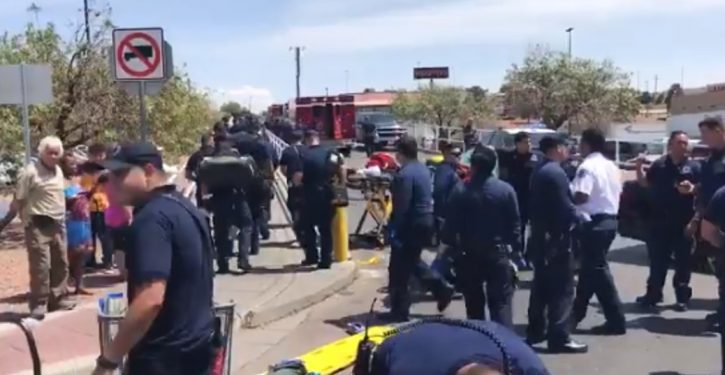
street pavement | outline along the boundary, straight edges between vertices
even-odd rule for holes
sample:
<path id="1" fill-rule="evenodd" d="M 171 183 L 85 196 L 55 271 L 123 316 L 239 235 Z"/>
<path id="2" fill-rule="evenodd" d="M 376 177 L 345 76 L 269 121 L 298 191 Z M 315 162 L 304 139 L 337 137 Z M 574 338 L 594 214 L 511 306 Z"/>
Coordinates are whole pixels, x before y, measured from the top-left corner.
<path id="1" fill-rule="evenodd" d="M 610 253 L 611 268 L 626 310 L 629 330 L 627 336 L 609 337 L 587 335 L 586 330 L 605 321 L 595 298 L 586 317 L 573 337 L 590 345 L 590 353 L 577 355 L 559 355 L 547 354 L 545 348 L 537 349 L 552 374 L 630 375 L 699 375 L 719 373 L 720 356 L 718 336 L 707 331 L 703 318 L 717 306 L 717 283 L 713 276 L 694 274 L 692 282 L 694 293 L 690 311 L 682 313 L 673 310 L 674 297 L 670 283 L 665 288 L 665 302 L 657 309 L 642 310 L 633 302 L 637 296 L 643 293 L 648 272 L 646 250 L 640 242 L 617 237 Z M 235 375 L 249 375 L 261 373 L 271 364 L 301 355 L 347 335 L 345 329 L 348 322 L 364 322 L 373 298 L 383 299 L 385 295 L 380 292 L 387 283 L 387 268 L 388 251 L 371 250 L 353 246 L 352 254 L 359 267 L 357 280 L 349 287 L 318 305 L 265 327 L 253 331 L 246 344 L 234 350 L 238 371 Z M 523 272 L 514 300 L 516 330 L 521 334 L 525 332 L 531 272 Z M 435 302 L 427 296 L 422 296 L 412 309 L 413 315 L 419 317 L 437 315 Z M 351 233 L 358 217 L 363 212 L 364 202 L 352 199 L 348 214 Z M 452 303 L 444 316 L 458 318 L 466 317 L 463 301 L 459 299 Z M 365 160 L 358 152 L 346 161 L 349 165 L 359 167 Z M 434 255 L 428 251 L 425 256 L 430 260 Z M 380 302 L 376 311 L 385 311 Z"/>
<path id="2" fill-rule="evenodd" d="M 336 263 L 331 270 L 318 271 L 313 268 L 299 267 L 304 255 L 294 241 L 294 235 L 285 221 L 281 206 L 276 199 L 273 205 L 270 240 L 263 241 L 260 254 L 250 259 L 254 269 L 251 273 L 242 275 L 235 274 L 218 276 L 215 281 L 215 302 L 220 303 L 234 302 L 236 306 L 235 333 L 235 348 L 244 348 L 248 337 L 252 340 L 257 331 L 251 328 L 270 323 L 295 313 L 323 300 L 353 282 L 356 274 L 355 264 L 351 262 Z M 37 325 L 34 332 L 44 369 L 43 374 L 61 374 L 65 375 L 89 373 L 99 352 L 98 328 L 95 303 L 91 299 L 72 312 L 53 313 Z M 26 341 L 19 329 L 12 324 L 0 324 L 0 375 L 19 374 L 29 374 L 32 367 Z M 112 284 L 106 290 L 125 291 L 125 284 Z M 245 356 L 234 356 L 234 366 L 238 365 L 239 360 Z M 235 262 L 231 262 L 233 271 Z"/>

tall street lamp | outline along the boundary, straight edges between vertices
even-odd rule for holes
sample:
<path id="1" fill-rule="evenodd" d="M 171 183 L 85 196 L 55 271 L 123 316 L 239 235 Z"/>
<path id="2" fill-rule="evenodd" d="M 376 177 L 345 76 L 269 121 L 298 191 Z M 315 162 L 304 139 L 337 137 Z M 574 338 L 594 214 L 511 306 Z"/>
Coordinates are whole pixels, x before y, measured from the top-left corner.
<path id="1" fill-rule="evenodd" d="M 572 31 L 575 29 L 572 27 L 570 27 L 565 30 L 568 35 L 568 54 L 570 58 L 572 55 Z"/>

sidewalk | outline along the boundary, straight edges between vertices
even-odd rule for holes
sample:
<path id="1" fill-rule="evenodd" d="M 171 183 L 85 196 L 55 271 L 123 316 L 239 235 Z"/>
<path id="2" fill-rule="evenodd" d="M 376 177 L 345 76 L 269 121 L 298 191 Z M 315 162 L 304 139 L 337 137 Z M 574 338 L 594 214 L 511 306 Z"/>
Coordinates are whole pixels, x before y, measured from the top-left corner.
<path id="1" fill-rule="evenodd" d="M 215 279 L 215 300 L 220 303 L 236 302 L 237 316 L 234 329 L 254 328 L 273 322 L 321 301 L 353 282 L 356 276 L 356 268 L 353 262 L 336 263 L 332 269 L 322 271 L 298 266 L 303 258 L 303 252 L 294 244 L 294 235 L 286 223 L 279 201 L 274 200 L 271 225 L 272 233 L 270 240 L 262 242 L 260 254 L 251 258 L 254 269 L 251 273 L 243 275 L 222 275 Z M 37 326 L 34 332 L 43 364 L 43 374 L 89 374 L 99 353 L 98 331 L 94 301 L 89 301 L 74 311 L 51 314 Z M 0 375 L 31 374 L 32 363 L 25 339 L 18 327 L 7 323 L 0 325 Z M 111 290 L 125 290 L 125 285 L 114 285 Z"/>

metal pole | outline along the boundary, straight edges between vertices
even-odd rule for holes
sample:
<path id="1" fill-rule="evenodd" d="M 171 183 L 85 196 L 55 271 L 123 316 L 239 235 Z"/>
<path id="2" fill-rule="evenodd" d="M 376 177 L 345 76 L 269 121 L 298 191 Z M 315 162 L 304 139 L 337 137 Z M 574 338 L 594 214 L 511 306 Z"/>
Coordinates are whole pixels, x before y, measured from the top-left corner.
<path id="1" fill-rule="evenodd" d="M 90 26 L 89 19 L 89 9 L 88 0 L 84 0 L 84 10 L 85 26 L 85 30 L 87 45 L 90 46 L 91 42 Z"/>
<path id="2" fill-rule="evenodd" d="M 147 122 L 147 118 L 145 101 L 146 91 L 145 81 L 139 81 L 139 92 L 140 114 L 140 119 L 141 133 L 142 141 L 147 141 L 149 136 L 149 130 Z"/>
<path id="3" fill-rule="evenodd" d="M 21 64 L 19 67 L 20 71 L 21 85 L 21 97 L 22 101 L 21 105 L 22 117 L 23 130 L 25 147 L 26 150 L 25 155 L 25 160 L 26 164 L 29 164 L 31 159 L 31 145 L 30 138 L 29 115 L 27 100 L 27 84 L 25 74 L 25 65 Z"/>
<path id="4" fill-rule="evenodd" d="M 301 48 L 299 47 L 295 47 L 296 72 L 296 98 L 300 98 L 301 94 L 300 84 L 301 76 Z"/>
<path id="5" fill-rule="evenodd" d="M 567 29 L 566 30 L 566 31 L 568 35 L 568 55 L 571 59 L 572 55 L 572 34 L 573 28 L 571 27 Z"/>

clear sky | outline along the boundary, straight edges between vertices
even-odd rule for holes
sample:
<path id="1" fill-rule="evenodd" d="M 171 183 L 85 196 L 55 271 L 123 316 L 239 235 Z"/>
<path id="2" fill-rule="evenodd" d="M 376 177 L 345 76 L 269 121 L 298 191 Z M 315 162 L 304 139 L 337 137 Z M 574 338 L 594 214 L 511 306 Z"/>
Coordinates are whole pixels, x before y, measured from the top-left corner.
<path id="1" fill-rule="evenodd" d="M 578 56 L 612 60 L 623 69 L 633 73 L 633 86 L 653 90 L 656 74 L 660 91 L 681 79 L 683 69 L 685 87 L 725 81 L 725 51 L 721 25 L 725 14 L 725 0 L 174 0 L 111 0 L 113 22 L 120 27 L 160 26 L 164 28 L 166 40 L 173 45 L 175 63 L 184 67 L 199 86 L 210 89 L 216 101 L 236 100 L 245 106 L 251 101 L 254 110 L 259 111 L 272 102 L 284 102 L 294 95 L 294 57 L 289 48 L 295 45 L 304 46 L 302 68 L 302 95 L 323 95 L 327 87 L 330 94 L 367 88 L 415 88 L 411 69 L 416 66 L 451 66 L 451 85 L 478 85 L 497 91 L 508 67 L 521 60 L 527 49 L 536 44 L 548 45 L 552 49 L 567 50 L 566 28 L 573 27 L 573 53 Z M 68 25 L 81 17 L 82 0 L 34 0 L 42 9 L 38 16 L 41 23 L 53 21 L 65 34 L 70 32 Z M 0 0 L 0 30 L 19 31 L 35 17 L 26 10 L 32 0 Z M 103 5 L 107 0 L 89 0 Z"/>

